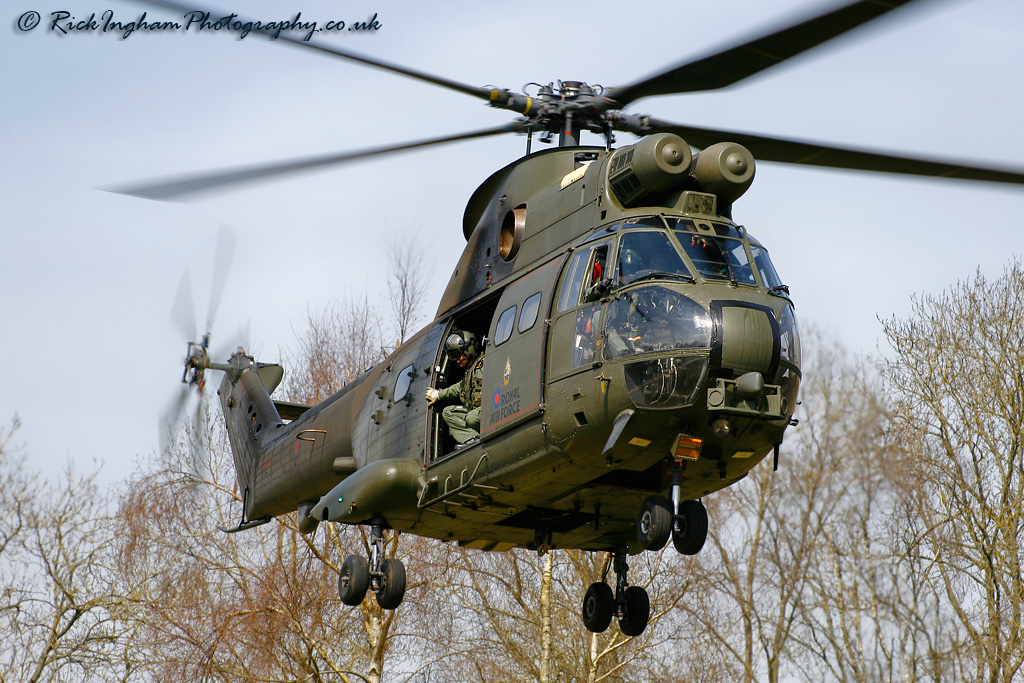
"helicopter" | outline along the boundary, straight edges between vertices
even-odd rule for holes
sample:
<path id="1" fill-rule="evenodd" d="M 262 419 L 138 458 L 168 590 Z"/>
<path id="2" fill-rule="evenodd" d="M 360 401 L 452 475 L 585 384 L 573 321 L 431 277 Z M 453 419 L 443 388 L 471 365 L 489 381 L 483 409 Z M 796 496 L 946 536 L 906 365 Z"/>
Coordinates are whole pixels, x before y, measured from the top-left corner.
<path id="1" fill-rule="evenodd" d="M 624 86 L 606 89 L 568 80 L 537 87 L 532 94 L 472 86 L 319 45 L 316 49 L 465 94 L 520 116 L 511 124 L 454 136 L 122 190 L 125 194 L 161 198 L 276 174 L 461 140 L 513 133 L 557 140 L 557 147 L 527 154 L 494 173 L 470 197 L 462 223 L 467 245 L 431 323 L 329 399 L 312 407 L 272 399 L 284 375 L 280 365 L 259 362 L 240 348 L 224 362 L 210 358 L 209 335 L 189 343 L 182 382 L 201 390 L 209 370 L 223 372 L 219 393 L 243 500 L 242 518 L 229 534 L 253 528 L 284 514 L 297 514 L 301 531 L 312 534 L 321 522 L 366 525 L 371 531 L 371 557 L 347 556 L 339 574 L 339 599 L 358 605 L 372 589 L 381 608 L 397 609 L 405 593 L 405 568 L 400 559 L 385 557 L 385 533 L 414 533 L 483 550 L 572 548 L 613 553 L 615 581 L 588 586 L 581 609 L 586 628 L 602 633 L 615 618 L 626 636 L 645 630 L 650 610 L 646 591 L 629 581 L 628 555 L 672 545 L 682 554 L 695 555 L 703 547 L 709 518 L 700 499 L 739 481 L 770 453 L 777 459 L 798 398 L 801 359 L 794 303 L 762 244 L 732 219 L 732 207 L 753 182 L 755 160 L 1021 184 L 1024 174 L 676 124 L 622 110 L 643 97 L 724 88 L 908 4 L 903 2 L 857 2 Z M 459 449 L 438 408 L 424 401 L 425 392 L 459 382 L 464 371 L 445 352 L 451 335 L 467 333 L 480 341 L 483 357 L 479 439 Z M 605 137 L 603 146 L 580 145 L 584 130 Z M 640 141 L 615 149 L 614 133 L 634 134 Z"/>

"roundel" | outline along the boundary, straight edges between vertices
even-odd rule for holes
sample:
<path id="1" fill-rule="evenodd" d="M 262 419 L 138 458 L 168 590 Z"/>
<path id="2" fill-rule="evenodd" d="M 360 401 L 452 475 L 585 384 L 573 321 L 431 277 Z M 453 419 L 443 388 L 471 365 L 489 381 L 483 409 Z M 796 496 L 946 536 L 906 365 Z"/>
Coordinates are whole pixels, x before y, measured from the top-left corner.
<path id="1" fill-rule="evenodd" d="M 494 406 L 498 407 L 500 403 L 500 391 L 496 391 L 494 395 L 494 400 L 493 398 Z"/>

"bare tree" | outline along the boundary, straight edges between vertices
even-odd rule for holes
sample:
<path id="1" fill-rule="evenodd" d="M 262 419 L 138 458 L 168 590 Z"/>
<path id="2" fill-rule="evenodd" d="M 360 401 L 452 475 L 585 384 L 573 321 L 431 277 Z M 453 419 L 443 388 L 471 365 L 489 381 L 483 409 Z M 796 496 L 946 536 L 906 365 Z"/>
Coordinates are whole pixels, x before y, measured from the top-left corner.
<path id="1" fill-rule="evenodd" d="M 397 334 L 397 344 L 401 344 L 415 328 L 419 320 L 426 293 L 426 286 L 431 273 L 425 272 L 424 261 L 424 251 L 416 238 L 402 239 L 398 236 L 392 236 L 388 241 L 388 257 L 389 269 L 388 288 L 393 321 Z"/>
<path id="2" fill-rule="evenodd" d="M 1024 268 L 1018 260 L 1008 265 L 1001 277 L 990 281 L 979 272 L 973 280 L 955 285 L 942 295 L 916 297 L 910 318 L 885 322 L 885 331 L 894 352 L 886 367 L 895 394 L 894 427 L 903 447 L 911 457 L 905 493 L 908 508 L 902 531 L 908 565 L 919 580 L 929 581 L 944 598 L 943 615 L 957 625 L 961 634 L 948 652 L 957 659 L 962 677 L 995 682 L 1018 680 L 1024 663 L 1024 573 L 1024 335 Z"/>
<path id="3" fill-rule="evenodd" d="M 692 560 L 680 560 L 673 550 L 663 554 L 647 553 L 629 558 L 631 577 L 646 586 L 652 597 L 652 620 L 641 637 L 625 637 L 614 624 L 605 633 L 595 634 L 585 630 L 580 615 L 583 592 L 590 583 L 607 578 L 610 568 L 610 553 L 553 549 L 540 557 L 529 551 L 482 552 L 462 549 L 460 559 L 450 570 L 451 589 L 455 597 L 455 621 L 462 626 L 456 638 L 461 653 L 455 653 L 450 664 L 454 673 L 451 680 L 482 681 L 574 681 L 591 683 L 645 678 L 656 681 L 666 668 L 661 663 L 674 649 L 688 652 L 682 635 L 671 618 L 679 601 L 687 596 L 692 584 L 680 569 Z M 672 667 L 664 680 L 677 680 Z"/>
<path id="4" fill-rule="evenodd" d="M 316 313 L 308 311 L 305 329 L 296 333 L 297 351 L 293 354 L 284 353 L 285 381 L 283 392 L 290 400 L 307 404 L 319 403 L 340 389 L 347 383 L 384 358 L 381 315 L 365 296 L 360 300 L 348 299 L 334 302 L 326 310 Z"/>
<path id="5" fill-rule="evenodd" d="M 884 391 L 866 359 L 849 357 L 838 344 L 812 332 L 803 368 L 801 424 L 789 432 L 778 471 L 773 471 L 771 458 L 759 464 L 742 482 L 709 498 L 708 503 L 712 523 L 701 563 L 710 592 L 704 603 L 682 604 L 720 655 L 724 667 L 735 671 L 735 680 L 776 682 L 801 673 L 809 680 L 884 681 L 885 662 L 901 654 L 885 643 L 894 619 L 890 603 L 895 587 L 886 529 L 887 509 L 891 509 L 895 486 L 888 483 L 898 464 L 886 437 L 887 415 Z"/>
<path id="6" fill-rule="evenodd" d="M 802 423 L 798 432 L 799 456 L 826 473 L 824 499 L 831 501 L 818 531 L 807 578 L 807 591 L 796 632 L 797 645 L 790 650 L 808 679 L 867 682 L 917 680 L 920 617 L 927 609 L 927 596 L 900 574 L 900 564 L 892 533 L 894 513 L 898 506 L 907 461 L 888 433 L 889 417 L 888 395 L 874 364 L 863 358 L 849 355 L 837 343 L 819 343 L 804 384 Z"/>
<path id="7" fill-rule="evenodd" d="M 403 641 L 402 653 L 415 653 L 423 641 L 416 631 L 400 632 L 401 614 L 382 610 L 370 600 L 357 609 L 340 606 L 336 590 L 339 559 L 349 553 L 365 552 L 366 537 L 359 529 L 323 525 L 315 535 L 299 534 L 293 518 L 284 517 L 255 531 L 226 536 L 213 528 L 236 514 L 239 501 L 227 479 L 224 437 L 210 441 L 223 457 L 212 478 L 197 483 L 187 471 L 158 470 L 138 478 L 122 498 L 116 544 L 118 576 L 139 587 L 138 606 L 130 616 L 138 636 L 130 659 L 150 677 L 164 681 L 305 680 L 380 681 L 397 641 Z M 413 600 L 422 587 L 415 582 L 408 588 Z M 182 454 L 179 461 L 188 466 L 188 455 Z"/>
<path id="8" fill-rule="evenodd" d="M 11 432 L 0 434 L 0 498 L 4 512 L 0 525 L 0 632 L 5 633 L 0 650 L 0 681 L 111 680 L 126 678 L 130 672 L 118 660 L 117 654 L 132 635 L 122 616 L 132 606 L 133 596 L 119 591 L 109 552 L 112 530 L 107 512 L 108 497 L 95 485 L 94 475 L 83 477 L 68 469 L 57 481 L 49 481 L 28 469 L 26 459 L 9 448 L 9 439 L 17 424 L 16 419 Z"/>

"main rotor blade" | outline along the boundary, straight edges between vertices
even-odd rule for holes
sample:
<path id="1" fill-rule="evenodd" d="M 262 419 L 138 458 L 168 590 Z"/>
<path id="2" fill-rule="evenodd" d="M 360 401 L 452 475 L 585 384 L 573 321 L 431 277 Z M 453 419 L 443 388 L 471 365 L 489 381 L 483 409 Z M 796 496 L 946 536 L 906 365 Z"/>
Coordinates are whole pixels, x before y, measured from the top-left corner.
<path id="1" fill-rule="evenodd" d="M 610 89 L 604 93 L 606 97 L 624 106 L 643 97 L 713 90 L 729 86 L 791 58 L 905 5 L 914 0 L 860 0 L 818 16 L 814 17 L 695 61 L 682 64 L 629 85 Z"/>
<path id="2" fill-rule="evenodd" d="M 435 145 L 522 131 L 524 123 L 517 121 L 499 127 L 461 134 L 429 139 L 392 146 L 372 148 L 358 151 L 310 157 L 293 161 L 276 162 L 156 181 L 139 185 L 103 188 L 110 192 L 149 199 L 168 201 L 224 189 L 229 186 L 262 180 L 269 177 L 312 170 L 316 168 L 360 160 L 371 157 Z"/>
<path id="3" fill-rule="evenodd" d="M 492 89 L 468 85 L 449 79 L 336 48 L 322 43 L 317 43 L 283 32 L 255 27 L 257 22 L 240 17 L 235 13 L 220 13 L 210 10 L 203 10 L 191 5 L 187 6 L 167 0 L 144 0 L 143 4 L 148 4 L 179 12 L 184 16 L 190 15 L 194 12 L 203 13 L 209 12 L 212 22 L 222 17 L 231 17 L 231 23 L 252 24 L 250 32 L 260 34 L 296 46 L 320 52 L 391 72 L 486 100 L 491 98 Z"/>
<path id="4" fill-rule="evenodd" d="M 683 125 L 652 119 L 644 119 L 649 128 L 647 132 L 671 132 L 680 135 L 693 147 L 703 148 L 722 141 L 735 142 L 747 147 L 757 160 L 854 170 L 1014 184 L 1024 184 L 1024 169 L 1001 169 L 971 165 L 955 160 L 923 159 L 841 147 L 827 144 Z"/>

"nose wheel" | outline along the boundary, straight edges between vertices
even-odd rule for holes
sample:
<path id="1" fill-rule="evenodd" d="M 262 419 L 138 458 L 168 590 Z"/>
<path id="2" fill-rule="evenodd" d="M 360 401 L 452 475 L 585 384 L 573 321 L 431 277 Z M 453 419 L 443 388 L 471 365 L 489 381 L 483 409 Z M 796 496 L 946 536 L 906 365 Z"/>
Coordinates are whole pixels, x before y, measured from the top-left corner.
<path id="1" fill-rule="evenodd" d="M 662 549 L 666 544 L 673 532 L 673 506 L 670 500 L 661 496 L 653 496 L 646 499 L 643 503 L 637 518 L 636 529 L 637 537 L 640 544 L 645 549 L 655 551 Z"/>
<path id="2" fill-rule="evenodd" d="M 650 609 L 649 595 L 642 586 L 628 586 L 628 567 L 624 550 L 617 550 L 614 555 L 614 568 L 616 575 L 616 588 L 614 592 L 604 580 L 591 584 L 585 595 L 582 606 L 582 615 L 585 627 L 590 631 L 596 633 L 604 632 L 608 628 L 613 617 L 617 619 L 621 632 L 627 636 L 637 636 L 643 633 L 649 621 Z"/>
<path id="3" fill-rule="evenodd" d="M 636 523 L 636 533 L 639 544 L 645 549 L 655 551 L 661 550 L 671 537 L 674 546 L 679 553 L 687 555 L 695 555 L 702 549 L 707 537 L 708 525 L 708 516 L 705 506 L 698 500 L 682 500 L 681 473 L 680 469 L 673 469 L 671 475 L 671 500 L 662 496 L 653 496 L 646 499 L 641 506 Z"/>
<path id="4" fill-rule="evenodd" d="M 392 610 L 397 608 L 402 602 L 406 588 L 406 572 L 403 562 L 395 558 L 385 559 L 383 528 L 383 524 L 375 524 L 371 526 L 370 560 L 357 555 L 350 555 L 346 557 L 339 571 L 339 596 L 342 603 L 351 606 L 361 605 L 367 592 L 372 588 L 379 606 L 384 609 Z"/>
<path id="5" fill-rule="evenodd" d="M 695 555 L 702 549 L 706 539 L 708 530 L 708 515 L 705 507 L 700 501 L 688 500 L 680 504 L 674 523 L 672 534 L 673 545 L 680 554 L 689 555 Z"/>

